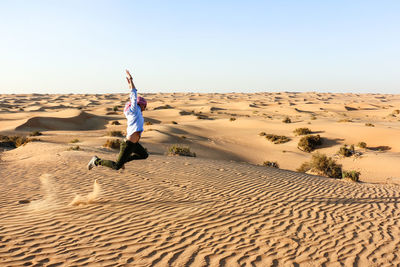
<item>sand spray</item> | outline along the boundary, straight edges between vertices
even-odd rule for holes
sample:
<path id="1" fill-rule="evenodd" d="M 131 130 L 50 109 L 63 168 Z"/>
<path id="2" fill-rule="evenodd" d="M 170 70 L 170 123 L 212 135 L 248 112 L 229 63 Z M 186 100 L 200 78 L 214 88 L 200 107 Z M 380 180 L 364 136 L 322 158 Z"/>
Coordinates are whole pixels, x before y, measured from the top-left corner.
<path id="1" fill-rule="evenodd" d="M 85 196 L 76 195 L 74 199 L 69 203 L 69 206 L 74 206 L 87 204 L 95 202 L 96 199 L 100 196 L 101 190 L 100 184 L 97 182 L 97 178 L 94 182 L 93 187 L 93 191 L 89 193 Z"/>

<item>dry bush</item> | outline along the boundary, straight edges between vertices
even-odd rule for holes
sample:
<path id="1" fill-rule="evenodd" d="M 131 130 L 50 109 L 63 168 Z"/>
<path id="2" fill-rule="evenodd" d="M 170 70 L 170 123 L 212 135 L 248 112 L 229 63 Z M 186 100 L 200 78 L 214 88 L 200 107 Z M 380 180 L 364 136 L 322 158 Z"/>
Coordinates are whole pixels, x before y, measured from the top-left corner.
<path id="1" fill-rule="evenodd" d="M 343 170 L 342 174 L 342 178 L 346 178 L 351 180 L 355 182 L 358 182 L 359 180 L 360 172 L 354 170 L 348 171 Z"/>
<path id="2" fill-rule="evenodd" d="M 307 135 L 312 133 L 312 131 L 308 128 L 298 128 L 293 131 L 295 135 Z"/>
<path id="3" fill-rule="evenodd" d="M 367 148 L 367 144 L 364 142 L 359 142 L 357 146 L 361 148 Z"/>
<path id="4" fill-rule="evenodd" d="M 67 150 L 71 150 L 76 151 L 81 150 L 79 146 L 73 146 L 71 147 Z"/>
<path id="5" fill-rule="evenodd" d="M 301 172 L 305 172 L 309 171 L 314 172 L 320 175 L 329 177 L 334 178 L 341 178 L 342 176 L 342 165 L 336 163 L 336 161 L 330 157 L 328 157 L 324 154 L 316 153 L 312 155 L 312 157 L 311 161 L 303 163 L 297 171 Z"/>
<path id="6" fill-rule="evenodd" d="M 122 142 L 118 139 L 108 139 L 104 145 L 102 146 L 109 148 L 115 149 L 119 149 L 120 147 L 120 143 Z"/>
<path id="7" fill-rule="evenodd" d="M 375 127 L 375 125 L 371 123 L 365 123 L 365 126 L 371 127 Z"/>
<path id="8" fill-rule="evenodd" d="M 153 123 L 149 121 L 147 121 L 143 124 L 146 126 L 154 125 L 153 124 Z"/>
<path id="9" fill-rule="evenodd" d="M 287 136 L 282 136 L 271 134 L 265 134 L 265 138 L 271 142 L 275 143 L 273 144 L 278 144 L 285 143 L 290 141 L 290 138 L 286 137 Z"/>
<path id="10" fill-rule="evenodd" d="M 39 131 L 34 131 L 30 133 L 29 136 L 39 136 L 43 134 Z"/>
<path id="11" fill-rule="evenodd" d="M 170 146 L 168 149 L 168 154 L 171 155 L 187 156 L 190 157 L 196 157 L 196 154 L 193 152 L 191 152 L 189 147 L 188 146 L 184 146 L 175 144 L 175 145 Z"/>
<path id="12" fill-rule="evenodd" d="M 321 141 L 320 135 L 306 135 L 299 140 L 298 147 L 301 150 L 306 152 L 310 152 L 312 151 L 318 146 L 322 144 L 322 139 Z"/>
<path id="13" fill-rule="evenodd" d="M 69 142 L 71 143 L 78 143 L 80 141 L 78 139 L 74 139 Z"/>
<path id="14" fill-rule="evenodd" d="M 271 167 L 275 168 L 279 168 L 279 164 L 276 162 L 268 161 L 264 161 L 263 164 L 263 166 Z"/>
<path id="15" fill-rule="evenodd" d="M 230 121 L 235 121 L 237 119 L 233 117 L 232 118 L 231 116 Z"/>
<path id="16" fill-rule="evenodd" d="M 113 120 L 111 124 L 114 125 L 121 125 L 121 123 L 119 121 L 115 120 L 114 122 Z"/>
<path id="17" fill-rule="evenodd" d="M 0 147 L 3 147 L 16 148 L 20 146 L 24 145 L 29 142 L 35 141 L 39 141 L 39 139 L 29 138 L 28 138 L 24 136 L 0 136 Z"/>
<path id="18" fill-rule="evenodd" d="M 114 106 L 112 110 L 115 112 L 117 112 L 119 108 L 117 107 L 119 106 Z"/>
<path id="19" fill-rule="evenodd" d="M 337 153 L 338 154 L 345 157 L 349 157 L 353 155 L 355 152 L 354 145 L 351 145 L 349 149 L 346 144 L 342 146 Z"/>
<path id="20" fill-rule="evenodd" d="M 122 137 L 124 136 L 122 132 L 123 131 L 109 131 L 107 135 L 109 136 L 116 137 Z"/>
<path id="21" fill-rule="evenodd" d="M 287 123 L 291 123 L 291 119 L 288 117 L 287 117 L 281 122 Z"/>
<path id="22" fill-rule="evenodd" d="M 337 122 L 354 122 L 350 119 L 342 119 Z"/>

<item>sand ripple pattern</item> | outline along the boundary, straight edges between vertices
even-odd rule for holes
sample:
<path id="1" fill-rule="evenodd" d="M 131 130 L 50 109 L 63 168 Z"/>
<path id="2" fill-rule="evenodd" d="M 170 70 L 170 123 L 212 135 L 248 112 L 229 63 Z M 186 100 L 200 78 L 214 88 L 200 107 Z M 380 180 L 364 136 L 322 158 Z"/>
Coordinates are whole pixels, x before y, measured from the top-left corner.
<path id="1" fill-rule="evenodd" d="M 400 231 L 399 186 L 392 185 L 356 184 L 287 171 L 246 164 L 179 157 L 151 156 L 148 160 L 129 163 L 124 171 L 117 172 L 104 168 L 97 168 L 90 172 L 85 169 L 87 154 L 70 158 L 55 157 L 51 164 L 44 162 L 31 163 L 24 167 L 22 163 L 0 162 L 0 266 L 163 266 L 335 266 L 399 266 Z M 85 195 L 91 192 L 95 178 L 101 186 L 101 193 L 98 199 L 88 204 L 76 206 L 68 205 L 76 194 Z M 39 179 L 45 172 L 51 176 L 51 186 L 44 188 Z M 30 199 L 38 205 L 21 205 L 16 202 L 22 199 Z"/>

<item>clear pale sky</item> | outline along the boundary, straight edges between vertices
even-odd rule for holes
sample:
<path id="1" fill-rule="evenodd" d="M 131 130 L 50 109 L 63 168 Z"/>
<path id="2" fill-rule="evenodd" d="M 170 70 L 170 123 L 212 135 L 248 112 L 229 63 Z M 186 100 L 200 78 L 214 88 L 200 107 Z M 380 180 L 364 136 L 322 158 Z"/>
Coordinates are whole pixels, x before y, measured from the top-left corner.
<path id="1" fill-rule="evenodd" d="M 127 86 L 124 77 L 125 67 L 132 71 L 136 86 L 143 92 L 245 92 L 278 91 L 367 92 L 400 93 L 400 1 L 294 1 L 256 1 L 166 0 L 162 1 L 80 0 L 37 0 L 33 1 L 9 0 L 0 0 L 0 93 L 114 93 L 127 91 Z"/>

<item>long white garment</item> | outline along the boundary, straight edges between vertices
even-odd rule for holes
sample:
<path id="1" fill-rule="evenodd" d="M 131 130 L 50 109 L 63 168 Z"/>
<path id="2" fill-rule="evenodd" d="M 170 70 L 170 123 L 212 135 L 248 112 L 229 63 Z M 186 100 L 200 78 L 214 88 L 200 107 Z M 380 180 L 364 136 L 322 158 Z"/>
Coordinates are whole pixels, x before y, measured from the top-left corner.
<path id="1" fill-rule="evenodd" d="M 135 132 L 141 132 L 145 129 L 143 129 L 144 120 L 140 107 L 137 103 L 137 90 L 133 88 L 130 94 L 130 101 L 126 103 L 124 110 L 125 117 L 127 118 L 127 131 L 126 136 L 127 138 Z"/>

